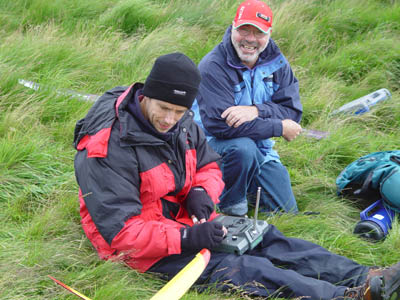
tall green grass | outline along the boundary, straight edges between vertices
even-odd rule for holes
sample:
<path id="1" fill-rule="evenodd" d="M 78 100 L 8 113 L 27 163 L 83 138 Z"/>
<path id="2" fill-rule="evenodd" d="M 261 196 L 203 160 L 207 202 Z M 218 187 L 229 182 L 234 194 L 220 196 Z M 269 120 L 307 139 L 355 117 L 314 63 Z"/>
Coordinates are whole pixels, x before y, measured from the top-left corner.
<path id="1" fill-rule="evenodd" d="M 70 89 L 85 93 L 99 94 L 112 87 L 145 80 L 156 56 L 179 50 L 197 62 L 220 41 L 226 28 L 232 21 L 239 1 L 227 0 L 118 0 L 82 1 L 0 0 L 0 289 L 0 299 L 77 299 L 53 283 L 46 275 L 54 276 L 92 299 L 149 299 L 166 282 L 151 274 L 141 274 L 118 263 L 100 261 L 80 227 L 79 208 L 73 165 L 74 151 L 72 144 L 75 122 L 86 114 L 92 104 L 57 94 L 56 89 Z M 282 216 L 268 219 L 287 235 L 304 238 L 320 244 L 335 252 L 367 265 L 388 265 L 399 260 L 400 227 L 396 221 L 386 241 L 373 244 L 355 237 L 351 232 L 359 218 L 360 209 L 348 200 L 336 197 L 335 178 L 345 166 L 362 155 L 376 151 L 400 149 L 400 38 L 400 5 L 398 1 L 372 0 L 342 0 L 320 1 L 270 0 L 270 4 L 275 14 L 273 36 L 290 62 L 300 83 L 304 113 L 301 125 L 306 128 L 329 131 L 329 138 L 318 141 L 301 136 L 291 143 L 276 138 L 277 148 L 291 175 L 293 188 L 301 210 L 320 211 L 318 216 Z M 388 88 L 393 94 L 392 99 L 376 106 L 367 114 L 360 116 L 331 116 L 331 112 L 347 102 L 383 87 Z M 246 299 L 241 293 L 223 294 L 210 287 L 204 294 L 191 290 L 182 299 Z M 32 80 L 49 88 L 35 91 L 18 84 L 18 79 Z"/>

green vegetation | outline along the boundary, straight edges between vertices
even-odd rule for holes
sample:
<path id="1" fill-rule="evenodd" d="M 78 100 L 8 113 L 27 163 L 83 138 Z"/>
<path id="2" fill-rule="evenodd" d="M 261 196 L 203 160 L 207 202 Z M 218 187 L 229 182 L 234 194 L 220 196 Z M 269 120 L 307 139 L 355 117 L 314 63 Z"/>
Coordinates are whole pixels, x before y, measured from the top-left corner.
<path id="1" fill-rule="evenodd" d="M 118 263 L 100 261 L 85 237 L 79 222 L 79 208 L 73 166 L 74 151 L 72 143 L 75 122 L 84 116 L 92 104 L 56 94 L 54 89 L 70 89 L 86 93 L 99 94 L 112 87 L 144 80 L 155 58 L 173 51 L 182 51 L 197 62 L 220 41 L 225 30 L 232 20 L 239 1 L 227 0 L 85 0 L 30 0 L 0 1 L 0 299 L 77 299 L 46 277 L 51 275 L 93 299 L 149 299 L 166 282 L 150 274 L 140 274 Z M 336 197 L 335 178 L 347 164 L 363 155 L 376 151 L 400 149 L 400 3 L 396 0 L 340 0 L 320 1 L 270 0 L 275 16 L 273 36 L 289 60 L 300 82 L 304 110 L 302 127 L 330 132 L 330 138 L 318 141 L 301 136 L 291 143 L 276 138 L 277 147 L 290 172 L 295 193 L 301 210 L 322 212 L 317 216 L 283 216 L 268 219 L 287 235 L 304 238 L 318 243 L 339 254 L 345 255 L 361 263 L 371 265 L 388 265 L 400 260 L 400 225 L 396 222 L 387 240 L 374 244 L 361 240 L 351 233 L 358 219 L 359 210 L 347 200 Z M 384 87 L 393 93 L 392 99 L 374 107 L 370 113 L 360 116 L 328 116 L 331 112 L 347 102 Z M 239 295 L 227 295 L 211 289 L 201 295 L 193 289 L 183 299 L 245 299 Z M 47 90 L 34 91 L 18 84 L 18 79 L 30 80 L 52 87 Z"/>

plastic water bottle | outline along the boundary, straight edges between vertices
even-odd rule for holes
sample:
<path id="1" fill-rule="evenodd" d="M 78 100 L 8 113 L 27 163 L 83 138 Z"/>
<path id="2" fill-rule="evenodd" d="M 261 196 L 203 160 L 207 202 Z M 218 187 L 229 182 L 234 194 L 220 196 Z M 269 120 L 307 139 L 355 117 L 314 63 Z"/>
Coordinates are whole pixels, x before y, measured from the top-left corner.
<path id="1" fill-rule="evenodd" d="M 352 101 L 342 106 L 338 109 L 332 112 L 332 115 L 343 113 L 347 113 L 359 115 L 369 111 L 371 107 L 375 105 L 384 100 L 391 98 L 391 93 L 387 89 L 383 88 L 378 90 L 367 95 Z"/>

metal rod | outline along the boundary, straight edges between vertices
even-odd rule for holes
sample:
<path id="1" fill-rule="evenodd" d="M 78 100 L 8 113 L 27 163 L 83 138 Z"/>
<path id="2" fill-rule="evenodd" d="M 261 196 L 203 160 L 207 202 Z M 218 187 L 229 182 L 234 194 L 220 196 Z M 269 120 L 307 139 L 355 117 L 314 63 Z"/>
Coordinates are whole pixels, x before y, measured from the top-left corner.
<path id="1" fill-rule="evenodd" d="M 261 193 L 261 187 L 258 187 L 257 190 L 256 203 L 254 217 L 254 230 L 256 230 L 257 220 L 259 206 Z"/>

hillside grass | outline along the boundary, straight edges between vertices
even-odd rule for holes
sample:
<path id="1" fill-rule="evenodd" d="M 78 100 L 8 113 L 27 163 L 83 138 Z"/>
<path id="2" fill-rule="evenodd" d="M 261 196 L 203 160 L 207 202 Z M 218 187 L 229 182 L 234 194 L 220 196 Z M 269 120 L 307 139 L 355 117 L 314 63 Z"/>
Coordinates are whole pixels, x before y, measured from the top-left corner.
<path id="1" fill-rule="evenodd" d="M 174 51 L 181 51 L 197 62 L 220 41 L 226 28 L 231 22 L 240 1 L 226 0 L 89 0 L 85 1 L 55 0 L 16 0 L 12 1 L 0 0 L 0 299 L 77 299 L 73 295 L 56 285 L 46 275 L 51 275 L 91 298 L 104 300 L 148 299 L 166 283 L 152 274 L 141 274 L 121 264 L 101 261 L 84 235 L 79 222 L 79 207 L 73 167 L 74 150 L 72 144 L 75 122 L 86 114 L 92 104 L 57 94 L 56 89 L 70 89 L 85 93 L 99 94 L 117 85 L 125 85 L 145 79 L 156 57 Z M 300 82 L 304 113 L 301 125 L 306 128 L 331 132 L 329 138 L 318 141 L 301 136 L 289 143 L 280 138 L 275 139 L 283 162 L 289 170 L 295 194 L 301 211 L 320 211 L 318 216 L 281 216 L 268 219 L 288 236 L 300 237 L 320 244 L 332 251 L 368 265 L 389 265 L 400 260 L 400 227 L 396 220 L 390 234 L 383 242 L 371 243 L 358 238 L 351 233 L 359 217 L 360 209 L 349 201 L 336 196 L 335 179 L 346 165 L 363 155 L 376 151 L 400 149 L 400 3 L 396 0 L 340 0 L 320 1 L 270 0 L 270 4 L 275 14 L 273 37 L 287 57 Z M 376 106 L 368 113 L 361 116 L 330 116 L 331 112 L 346 103 L 381 88 L 388 88 L 392 93 L 392 99 Z M 192 289 L 182 299 L 245 299 L 239 293 L 223 294 L 212 288 L 201 294 Z M 35 91 L 18 84 L 18 79 L 32 80 L 50 88 Z"/>

